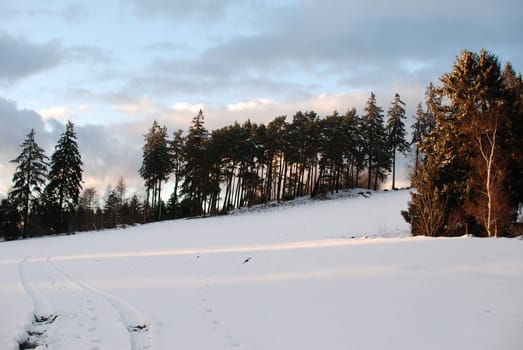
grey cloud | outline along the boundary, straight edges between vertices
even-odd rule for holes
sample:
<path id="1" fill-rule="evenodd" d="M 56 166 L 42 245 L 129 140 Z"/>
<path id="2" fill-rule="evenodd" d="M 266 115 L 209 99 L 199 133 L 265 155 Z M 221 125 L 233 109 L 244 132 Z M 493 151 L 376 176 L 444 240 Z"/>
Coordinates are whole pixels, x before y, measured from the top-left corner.
<path id="1" fill-rule="evenodd" d="M 0 124 L 4 126 L 10 126 L 0 128 L 0 149 L 2 149 L 1 155 L 4 157 L 11 157 L 13 160 L 17 155 L 18 151 L 17 150 L 18 146 L 33 127 L 39 135 L 44 129 L 44 124 L 39 114 L 31 110 L 19 109 L 15 102 L 0 97 Z"/>
<path id="2" fill-rule="evenodd" d="M 4 22 L 10 21 L 21 13 L 18 10 L 14 9 L 8 5 L 4 4 L 0 4 L 0 19 Z"/>
<path id="3" fill-rule="evenodd" d="M 486 0 L 456 2 L 452 0 L 425 1 L 405 0 L 393 2 L 386 0 L 357 0 L 348 2 L 343 0 L 305 1 L 281 6 L 276 12 L 274 7 L 255 1 L 247 1 L 241 5 L 231 0 L 213 2 L 202 0 L 194 2 L 133 0 L 131 4 L 136 12 L 144 16 L 200 16 L 214 8 L 215 13 L 230 13 L 249 6 L 252 30 L 239 32 L 199 52 L 193 51 L 188 55 L 180 55 L 187 45 L 170 42 L 154 42 L 144 47 L 150 54 L 159 56 L 141 71 L 125 72 L 116 70 L 104 71 L 100 79 L 110 79 L 122 82 L 121 93 L 131 96 L 145 95 L 163 97 L 176 95 L 176 99 L 197 95 L 202 99 L 232 96 L 234 100 L 281 94 L 321 93 L 323 84 L 337 83 L 341 89 L 375 89 L 380 85 L 402 82 L 425 86 L 450 68 L 455 57 L 462 49 L 479 50 L 484 47 L 501 56 L 502 61 L 509 59 L 518 70 L 523 64 L 523 50 L 516 35 L 523 31 L 523 24 L 518 17 L 523 7 L 518 0 L 501 0 L 497 2 Z M 86 51 L 86 56 L 109 63 L 112 57 L 101 51 Z M 511 57 L 504 57 L 505 53 L 511 53 Z"/>
<path id="4" fill-rule="evenodd" d="M 70 21 L 75 21 L 87 19 L 89 16 L 89 12 L 87 8 L 81 3 L 68 3 L 62 11 L 62 16 L 65 20 Z"/>
<path id="5" fill-rule="evenodd" d="M 100 193 L 110 183 L 115 183 L 119 176 L 127 177 L 129 184 L 137 184 L 137 172 L 140 165 L 141 157 L 142 134 L 147 129 L 144 127 L 138 131 L 121 126 L 116 133 L 114 127 L 99 125 L 75 125 L 75 130 L 77 134 L 79 147 L 84 165 L 84 179 L 94 181 L 91 185 L 95 185 Z M 20 153 L 20 145 L 32 128 L 36 130 L 36 142 L 46 151 L 47 156 L 51 156 L 55 145 L 64 129 L 64 125 L 59 121 L 52 119 L 44 120 L 36 111 L 21 109 L 17 106 L 16 102 L 0 97 L 0 125 L 9 125 L 9 128 L 0 128 L 0 179 L 0 198 L 6 195 L 10 185 L 14 167 L 10 162 Z"/>
<path id="6" fill-rule="evenodd" d="M 57 134 L 46 130 L 43 120 L 39 114 L 31 110 L 19 109 L 16 102 L 5 99 L 0 96 L 0 125 L 5 126 L 0 128 L 0 148 L 3 152 L 0 152 L 0 169 L 3 169 L 0 173 L 0 197 L 5 196 L 11 183 L 11 179 L 14 169 L 14 165 L 9 162 L 17 157 L 20 152 L 19 146 L 23 141 L 32 128 L 36 130 L 36 140 L 40 146 L 47 151 L 51 151 L 51 145 Z"/>
<path id="7" fill-rule="evenodd" d="M 180 21 L 190 20 L 194 16 L 207 19 L 217 19 L 224 15 L 225 11 L 233 0 L 194 0 L 190 1 L 182 0 L 131 0 L 129 2 L 134 13 L 140 17 L 163 17 L 174 18 Z"/>
<path id="8" fill-rule="evenodd" d="M 387 0 L 371 1 L 306 1 L 287 13 L 275 13 L 264 16 L 267 29 L 257 34 L 237 36 L 202 53 L 200 66 L 226 68 L 230 74 L 241 74 L 251 71 L 278 74 L 285 71 L 327 79 L 333 78 L 318 74 L 326 71 L 336 75 L 353 72 L 357 73 L 374 68 L 378 68 L 378 75 L 385 79 L 390 76 L 412 74 L 400 63 L 409 62 L 430 62 L 433 69 L 448 69 L 454 58 L 463 49 L 479 50 L 484 47 L 496 53 L 510 50 L 520 52 L 522 47 L 517 47 L 519 33 L 523 31 L 523 24 L 518 17 L 523 10 L 521 2 L 510 0 L 495 2 L 485 0 L 456 2 L 451 0 L 425 2 L 411 1 L 391 2 Z M 512 62 L 519 65 L 523 62 Z"/>
<path id="9" fill-rule="evenodd" d="M 141 150 L 142 140 L 140 136 L 129 133 L 123 128 L 119 128 L 119 131 L 115 132 L 114 127 L 99 125 L 86 125 L 82 126 L 74 126 L 77 133 L 79 147 L 84 165 L 84 179 L 96 181 L 95 187 L 100 191 L 111 183 L 114 185 L 119 176 L 123 176 L 129 180 L 137 181 L 141 158 Z"/>
<path id="10" fill-rule="evenodd" d="M 61 44 L 59 40 L 53 40 L 46 43 L 33 43 L 21 38 L 15 38 L 4 32 L 0 32 L 0 82 L 5 83 L 11 83 L 23 78 L 52 68 L 60 64 L 63 59 L 63 52 Z"/>
<path id="11" fill-rule="evenodd" d="M 201 72 L 184 74 L 171 71 L 154 70 L 149 73 L 129 79 L 122 89 L 122 93 L 128 96 L 145 96 L 164 97 L 175 96 L 179 101 L 188 98 L 192 100 L 196 97 L 200 101 L 206 101 L 211 102 L 213 98 L 232 100 L 239 100 L 255 98 L 261 96 L 272 96 L 276 94 L 281 94 L 285 95 L 299 91 L 310 89 L 309 85 L 275 77 L 265 77 L 231 74 L 220 72 L 206 73 L 202 68 Z"/>

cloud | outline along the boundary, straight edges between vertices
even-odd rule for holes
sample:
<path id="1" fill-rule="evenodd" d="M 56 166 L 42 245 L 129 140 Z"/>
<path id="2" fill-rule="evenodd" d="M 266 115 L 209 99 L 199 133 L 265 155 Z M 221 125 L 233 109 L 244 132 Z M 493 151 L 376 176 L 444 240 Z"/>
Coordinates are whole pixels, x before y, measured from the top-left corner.
<path id="1" fill-rule="evenodd" d="M 87 8 L 81 3 L 68 3 L 62 11 L 62 16 L 66 21 L 70 22 L 74 22 L 87 19 L 89 16 L 89 12 Z"/>
<path id="2" fill-rule="evenodd" d="M 223 16 L 227 9 L 234 0 L 194 0 L 190 1 L 178 0 L 130 0 L 129 3 L 133 12 L 136 16 L 148 18 L 160 17 L 175 18 L 180 21 L 185 21 L 189 20 L 193 17 L 198 17 L 206 19 L 217 19 Z"/>
<path id="3" fill-rule="evenodd" d="M 177 102 L 170 107 L 175 111 L 180 112 L 184 112 L 197 113 L 201 110 L 206 108 L 205 107 L 202 103 L 193 104 L 186 102 Z"/>
<path id="4" fill-rule="evenodd" d="M 141 148 L 143 140 L 142 134 L 147 130 L 145 125 L 137 127 L 131 123 L 126 125 L 75 125 L 79 147 L 84 165 L 84 187 L 93 186 L 101 193 L 108 184 L 115 184 L 118 178 L 123 175 L 126 179 L 129 187 L 133 187 L 133 191 L 143 189 L 137 172 L 141 161 Z M 32 128 L 36 131 L 36 141 L 46 152 L 49 158 L 60 135 L 64 130 L 65 119 L 75 112 L 67 107 L 54 107 L 38 112 L 32 110 L 20 109 L 15 102 L 0 97 L 0 124 L 8 127 L 0 128 L 0 192 L 0 198 L 5 197 L 10 189 L 11 185 L 11 180 L 15 167 L 10 161 L 18 156 L 21 144 Z M 79 106 L 76 110 L 81 111 L 86 106 Z"/>
<path id="5" fill-rule="evenodd" d="M 313 110 L 323 117 L 336 110 L 342 113 L 355 106 L 360 116 L 371 91 L 356 91 L 358 92 L 310 95 L 281 102 L 270 98 L 260 97 L 232 102 L 226 105 L 215 105 L 198 102 L 181 101 L 166 103 L 158 99 L 142 97 L 136 99 L 122 95 L 104 96 L 118 112 L 135 117 L 118 123 L 114 122 L 103 125 L 84 123 L 74 125 L 84 166 L 84 188 L 94 186 L 101 197 L 108 184 L 114 185 L 120 176 L 124 177 L 131 192 L 143 193 L 143 183 L 137 172 L 141 164 L 143 136 L 151 126 L 153 119 L 166 126 L 170 135 L 177 129 L 187 130 L 193 117 L 202 108 L 208 130 L 214 130 L 236 122 L 243 123 L 248 119 L 257 123 L 267 123 L 281 115 L 287 115 L 289 122 L 298 110 Z M 50 155 L 57 140 L 64 129 L 65 119 L 70 118 L 77 121 L 82 111 L 89 110 L 89 106 L 81 105 L 77 107 L 57 106 L 44 109 L 37 112 L 18 108 L 15 102 L 0 98 L 0 123 L 11 127 L 0 129 L 0 162 L 1 166 L 0 179 L 0 196 L 8 191 L 14 169 L 9 161 L 17 156 L 20 150 L 18 146 L 33 127 L 37 133 L 37 141 L 46 151 Z M 418 101 L 415 88 L 404 86 L 406 93 L 401 98 L 413 109 Z M 378 103 L 386 111 L 393 97 L 393 93 L 377 91 Z"/>
<path id="6" fill-rule="evenodd" d="M 28 76 L 39 73 L 52 68 L 60 64 L 63 59 L 63 50 L 60 41 L 56 40 L 52 40 L 46 43 L 36 43 L 30 42 L 23 38 L 17 38 L 12 36 L 5 32 L 0 32 L 0 63 L 0 83 L 6 83 L 10 84 Z"/>
<path id="7" fill-rule="evenodd" d="M 52 136 L 49 132 L 45 130 L 45 124 L 39 114 L 31 110 L 19 109 L 16 102 L 0 97 L 0 123 L 3 127 L 0 128 L 0 156 L 1 171 L 0 172 L 0 197 L 5 196 L 9 190 L 11 183 L 11 178 L 15 168 L 14 164 L 10 163 L 11 160 L 17 157 L 20 152 L 19 146 L 23 141 L 31 129 L 35 129 L 36 133 L 35 139 L 40 146 L 45 149 L 49 146 Z"/>
<path id="8" fill-rule="evenodd" d="M 59 107 L 52 107 L 44 109 L 39 110 L 38 112 L 40 115 L 44 120 L 51 119 L 56 119 L 62 121 L 66 121 L 72 117 L 73 116 L 73 112 L 67 107 L 61 106 L 57 106 Z"/>
<path id="9" fill-rule="evenodd" d="M 504 52 L 508 45 L 519 42 L 518 32 L 523 31 L 523 24 L 514 14 L 523 12 L 523 5 L 513 0 L 507 0 L 493 3 L 486 0 L 475 2 L 465 1 L 456 3 L 450 0 L 425 2 L 407 1 L 391 2 L 387 0 L 371 1 L 360 0 L 356 1 L 302 1 L 291 14 L 278 12 L 263 17 L 266 29 L 252 34 L 240 34 L 206 49 L 195 67 L 199 71 L 209 71 L 220 76 L 261 75 L 291 80 L 295 77 L 317 81 L 337 79 L 341 75 L 349 75 L 353 86 L 377 85 L 377 78 L 383 81 L 402 80 L 410 76 L 425 80 L 425 84 L 437 77 L 450 66 L 454 57 L 463 49 L 480 50 L 483 46 L 495 52 Z M 427 64 L 420 70 L 420 62 Z"/>
<path id="10" fill-rule="evenodd" d="M 4 3 L 0 4 L 0 19 L 4 22 L 10 21 L 12 20 L 19 15 L 19 11 L 9 6 L 8 4 Z"/>
<path id="11" fill-rule="evenodd" d="M 86 125 L 82 126 L 74 126 L 77 133 L 79 147 L 84 165 L 84 188 L 89 187 L 95 187 L 101 196 L 105 188 L 110 184 L 114 186 L 117 180 L 120 176 L 124 177 L 129 187 L 133 187 L 133 191 L 142 190 L 142 182 L 138 175 L 138 170 L 141 164 L 141 149 L 143 138 L 141 134 L 146 132 L 146 128 L 139 133 L 128 126 L 118 126 L 118 131 L 115 132 L 116 125 Z"/>
<path id="12" fill-rule="evenodd" d="M 257 98 L 259 99 L 255 99 L 247 101 L 243 101 L 235 103 L 232 103 L 227 105 L 227 109 L 231 111 L 253 111 L 262 109 L 266 107 L 267 106 L 271 106 L 275 104 L 272 100 L 263 98 Z"/>
<path id="13" fill-rule="evenodd" d="M 385 86 L 401 93 L 396 86 L 403 85 L 421 86 L 420 97 L 429 81 L 436 82 L 441 75 L 450 68 L 455 57 L 463 49 L 480 50 L 483 46 L 495 53 L 513 52 L 515 66 L 523 62 L 523 50 L 510 50 L 518 40 L 516 27 L 523 31 L 523 23 L 513 14 L 523 10 L 521 3 L 514 0 L 501 0 L 499 4 L 487 0 L 455 2 L 450 0 L 419 2 L 411 0 L 404 0 L 392 3 L 387 0 L 363 1 L 327 0 L 323 2 L 303 0 L 282 5 L 265 5 L 258 7 L 261 2 L 249 1 L 240 4 L 230 1 L 219 1 L 214 5 L 229 13 L 250 9 L 242 14 L 250 19 L 251 30 L 239 30 L 226 34 L 206 47 L 187 55 L 180 54 L 181 44 L 159 42 L 148 45 L 150 51 L 161 56 L 154 58 L 142 70 L 119 76 L 124 80 L 121 92 L 129 96 L 153 96 L 159 98 L 178 98 L 184 101 L 202 101 L 208 104 L 229 104 L 233 101 L 251 100 L 262 96 L 279 101 L 303 98 L 314 95 L 377 90 Z M 199 2 L 182 5 L 178 2 L 158 1 L 149 2 L 133 0 L 133 7 L 155 16 L 180 16 L 184 13 L 191 17 L 199 6 L 202 12 L 207 11 L 205 3 Z"/>
<path id="14" fill-rule="evenodd" d="M 123 113 L 134 116 L 140 116 L 153 114 L 157 112 L 156 105 L 154 101 L 148 98 L 144 97 L 134 101 L 128 101 L 116 102 L 113 104 L 113 108 Z"/>

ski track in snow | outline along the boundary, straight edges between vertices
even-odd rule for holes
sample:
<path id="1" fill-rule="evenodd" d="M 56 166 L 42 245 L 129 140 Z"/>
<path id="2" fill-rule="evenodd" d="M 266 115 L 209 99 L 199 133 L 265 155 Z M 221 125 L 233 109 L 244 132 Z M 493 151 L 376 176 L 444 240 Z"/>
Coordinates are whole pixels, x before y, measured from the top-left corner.
<path id="1" fill-rule="evenodd" d="M 126 350 L 153 350 L 150 326 L 142 314 L 132 306 L 113 296 L 92 287 L 73 278 L 62 270 L 48 256 L 47 260 L 37 259 L 33 260 L 26 258 L 19 264 L 20 279 L 26 292 L 31 298 L 33 302 L 33 321 L 27 325 L 25 334 L 20 337 L 20 343 L 35 349 L 73 349 L 99 350 L 103 349 Z"/>

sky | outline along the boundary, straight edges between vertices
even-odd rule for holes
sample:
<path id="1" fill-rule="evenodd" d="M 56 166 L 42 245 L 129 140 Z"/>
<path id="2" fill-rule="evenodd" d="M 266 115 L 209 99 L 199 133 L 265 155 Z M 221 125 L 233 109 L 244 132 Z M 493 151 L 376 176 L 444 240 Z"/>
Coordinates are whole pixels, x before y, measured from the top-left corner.
<path id="1" fill-rule="evenodd" d="M 407 105 L 407 115 L 412 116 L 418 103 L 423 101 L 426 86 L 451 70 L 456 57 L 465 49 L 478 52 L 484 48 L 497 55 L 501 63 L 511 62 L 518 73 L 523 68 L 523 2 L 519 0 L 396 0 L 285 0 L 273 1 L 251 0 L 111 0 L 73 1 L 5 0 L 0 2 L 0 199 L 10 190 L 15 165 L 9 162 L 18 156 L 23 139 L 34 127 L 37 142 L 50 156 L 67 120 L 74 122 L 84 166 L 84 188 L 94 186 L 101 196 L 108 185 L 115 185 L 119 177 L 123 176 L 130 190 L 143 193 L 143 184 L 137 172 L 141 164 L 143 137 L 155 119 L 171 133 L 180 128 L 186 130 L 199 109 L 203 109 L 207 128 L 211 130 L 239 121 L 267 122 L 280 115 L 291 117 L 298 110 L 313 110 L 324 116 L 335 110 L 343 112 L 353 107 L 361 114 L 371 91 L 376 94 L 378 104 L 386 111 L 397 91 Z"/>

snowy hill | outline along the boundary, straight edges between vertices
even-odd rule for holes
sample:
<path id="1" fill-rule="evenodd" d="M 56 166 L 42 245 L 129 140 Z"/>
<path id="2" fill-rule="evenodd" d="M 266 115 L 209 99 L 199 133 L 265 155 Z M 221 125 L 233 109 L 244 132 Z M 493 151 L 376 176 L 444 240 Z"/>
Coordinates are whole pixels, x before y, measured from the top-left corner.
<path id="1" fill-rule="evenodd" d="M 164 222 L 119 230 L 83 233 L 79 235 L 0 243 L 0 250 L 0 349 L 19 349 L 18 343 L 25 340 L 27 348 L 38 345 L 38 349 L 134 350 L 155 349 L 265 349 L 269 350 L 314 349 L 523 349 L 523 239 L 439 238 L 409 237 L 409 228 L 398 213 L 407 206 L 408 191 L 374 193 L 365 197 L 357 194 L 324 201 L 312 201 L 219 217 Z"/>

